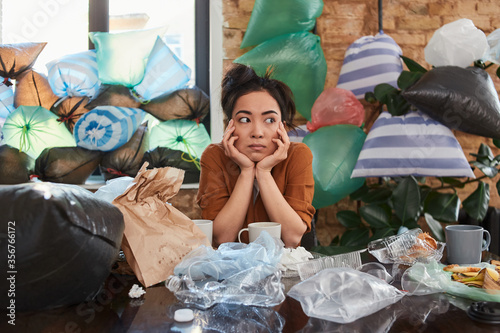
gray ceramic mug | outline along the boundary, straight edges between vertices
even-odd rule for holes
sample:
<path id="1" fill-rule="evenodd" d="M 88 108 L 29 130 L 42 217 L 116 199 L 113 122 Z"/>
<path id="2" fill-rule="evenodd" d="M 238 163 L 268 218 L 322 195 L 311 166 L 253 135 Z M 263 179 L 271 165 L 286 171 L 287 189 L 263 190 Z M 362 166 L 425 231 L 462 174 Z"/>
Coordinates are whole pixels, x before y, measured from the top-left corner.
<path id="1" fill-rule="evenodd" d="M 450 225 L 445 227 L 447 255 L 447 262 L 450 264 L 476 264 L 481 262 L 481 257 L 482 251 L 487 250 L 491 241 L 489 232 L 480 226 L 470 225 Z M 483 239 L 486 235 L 486 241 L 483 246 Z"/>

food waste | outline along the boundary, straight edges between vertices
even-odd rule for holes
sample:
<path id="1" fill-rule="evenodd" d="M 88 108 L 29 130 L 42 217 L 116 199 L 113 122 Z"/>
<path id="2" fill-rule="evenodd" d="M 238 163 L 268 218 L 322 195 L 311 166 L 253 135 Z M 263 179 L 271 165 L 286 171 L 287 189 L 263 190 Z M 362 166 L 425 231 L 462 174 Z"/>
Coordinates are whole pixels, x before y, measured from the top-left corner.
<path id="1" fill-rule="evenodd" d="M 500 261 L 491 259 L 490 264 L 494 265 L 495 269 L 487 267 L 483 268 L 470 266 L 450 265 L 443 268 L 444 271 L 452 272 L 451 276 L 452 280 L 467 285 L 467 286 L 485 289 L 487 292 L 493 290 L 500 291 Z"/>

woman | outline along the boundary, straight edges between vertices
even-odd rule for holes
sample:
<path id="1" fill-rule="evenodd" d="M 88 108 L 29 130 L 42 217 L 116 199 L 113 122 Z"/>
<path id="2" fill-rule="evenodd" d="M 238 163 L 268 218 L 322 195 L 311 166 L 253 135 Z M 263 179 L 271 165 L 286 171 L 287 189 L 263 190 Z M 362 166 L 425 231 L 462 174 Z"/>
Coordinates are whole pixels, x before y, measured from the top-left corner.
<path id="1" fill-rule="evenodd" d="M 235 241 L 240 230 L 252 222 L 269 221 L 280 223 L 282 239 L 286 247 L 297 247 L 304 233 L 310 230 L 310 224 L 315 211 L 311 203 L 314 195 L 314 183 L 312 171 L 312 153 L 306 145 L 301 143 L 291 143 L 287 134 L 287 127 L 293 128 L 292 122 L 295 114 L 295 107 L 291 90 L 284 83 L 270 78 L 268 73 L 263 77 L 257 76 L 253 69 L 244 65 L 236 64 L 226 74 L 222 81 L 221 102 L 228 124 L 221 143 L 209 145 L 205 150 L 201 158 L 201 173 L 197 201 L 202 210 L 202 218 L 213 220 L 214 243 L 218 244 Z"/>

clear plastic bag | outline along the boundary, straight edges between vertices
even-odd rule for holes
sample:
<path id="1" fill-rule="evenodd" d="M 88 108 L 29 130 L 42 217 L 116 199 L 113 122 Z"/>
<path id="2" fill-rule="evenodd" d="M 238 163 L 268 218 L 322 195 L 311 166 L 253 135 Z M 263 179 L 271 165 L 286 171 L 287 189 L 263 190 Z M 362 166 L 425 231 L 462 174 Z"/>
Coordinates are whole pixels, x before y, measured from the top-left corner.
<path id="1" fill-rule="evenodd" d="M 182 302 L 205 310 L 217 303 L 240 304 L 258 306 L 275 306 L 279 304 L 285 299 L 284 292 L 284 287 L 281 281 L 281 272 L 278 267 L 283 250 L 283 243 L 278 239 L 272 237 L 265 231 L 254 241 L 249 244 L 237 243 L 224 243 L 216 250 L 206 246 L 201 246 L 189 253 L 174 269 L 174 274 L 166 280 L 165 285 Z"/>
<path id="2" fill-rule="evenodd" d="M 401 285 L 404 290 L 408 291 L 409 295 L 424 295 L 443 292 L 477 301 L 489 301 L 500 302 L 500 291 L 496 290 L 489 290 L 471 287 L 457 281 L 453 281 L 451 277 L 452 273 L 443 270 L 444 265 L 436 261 L 432 261 L 428 263 L 418 263 L 406 270 L 401 279 Z M 486 263 L 478 264 L 469 266 L 486 267 L 494 268 L 494 266 Z"/>
<path id="3" fill-rule="evenodd" d="M 127 176 L 116 178 L 106 181 L 106 185 L 100 187 L 94 194 L 94 196 L 102 200 L 106 201 L 110 203 L 117 197 L 125 192 L 133 183 L 134 178 Z"/>
<path id="4" fill-rule="evenodd" d="M 333 268 L 324 270 L 310 278 L 292 287 L 288 295 L 301 303 L 304 313 L 308 316 L 340 323 L 349 323 L 376 312 L 381 309 L 400 300 L 406 294 L 378 277 L 350 268 Z"/>

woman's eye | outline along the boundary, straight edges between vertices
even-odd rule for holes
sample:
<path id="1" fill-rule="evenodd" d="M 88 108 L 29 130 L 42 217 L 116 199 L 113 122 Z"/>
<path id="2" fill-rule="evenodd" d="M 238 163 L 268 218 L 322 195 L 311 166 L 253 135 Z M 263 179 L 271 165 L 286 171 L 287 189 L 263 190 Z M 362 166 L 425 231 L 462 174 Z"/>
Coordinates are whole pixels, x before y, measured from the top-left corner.
<path id="1" fill-rule="evenodd" d="M 277 121 L 273 118 L 269 118 L 264 121 L 267 123 L 273 123 Z"/>
<path id="2" fill-rule="evenodd" d="M 239 122 L 246 123 L 248 123 L 250 121 L 249 118 L 245 117 L 243 117 L 239 119 Z"/>

